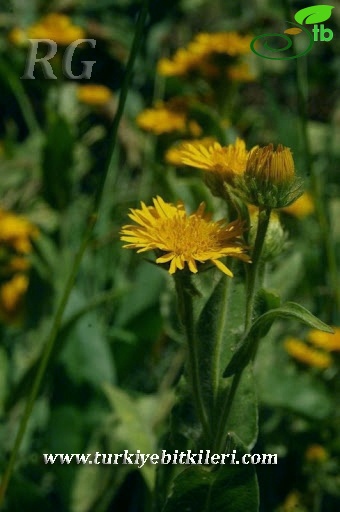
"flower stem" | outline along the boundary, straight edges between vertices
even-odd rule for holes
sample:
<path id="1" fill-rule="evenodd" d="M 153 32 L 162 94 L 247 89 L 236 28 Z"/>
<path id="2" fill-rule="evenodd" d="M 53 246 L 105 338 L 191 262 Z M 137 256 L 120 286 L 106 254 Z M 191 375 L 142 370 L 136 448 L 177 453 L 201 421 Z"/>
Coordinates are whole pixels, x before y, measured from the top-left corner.
<path id="1" fill-rule="evenodd" d="M 252 321 L 254 309 L 254 301 L 256 289 L 256 285 L 259 269 L 260 258 L 270 218 L 271 208 L 259 207 L 258 224 L 256 237 L 252 257 L 252 263 L 248 270 L 247 281 L 247 298 L 246 307 L 245 330 L 246 332 L 249 328 Z"/>
<path id="2" fill-rule="evenodd" d="M 201 424 L 204 436 L 207 441 L 209 440 L 211 431 L 202 395 L 202 389 L 199 368 L 199 361 L 195 336 L 194 316 L 193 305 L 193 293 L 192 286 L 190 282 L 190 276 L 179 275 L 175 277 L 176 290 L 178 299 L 179 315 L 183 324 L 185 331 L 187 343 L 188 363 L 188 375 L 193 395 L 194 404 L 197 416 Z"/>
<path id="3" fill-rule="evenodd" d="M 101 203 L 106 181 L 112 166 L 113 156 L 116 143 L 119 124 L 123 113 L 127 95 L 131 80 L 134 63 L 137 55 L 143 34 L 143 30 L 148 12 L 148 0 L 144 0 L 136 26 L 136 30 L 133 43 L 131 48 L 124 78 L 122 85 L 117 112 L 112 127 L 111 140 L 105 169 L 102 180 L 96 192 L 94 200 L 93 211 L 90 217 L 82 240 L 73 262 L 58 306 L 48 335 L 42 353 L 42 357 L 33 382 L 15 440 L 13 448 L 2 478 L 0 489 L 0 507 L 2 506 L 24 435 L 43 379 L 56 338 L 62 322 L 62 318 L 82 260 L 83 255 L 92 236 L 93 231 L 98 219 L 98 212 Z"/>
<path id="4" fill-rule="evenodd" d="M 259 209 L 259 214 L 257 231 L 252 258 L 252 263 L 248 271 L 246 308 L 245 325 L 245 333 L 249 329 L 253 318 L 254 306 L 254 300 L 256 291 L 262 250 L 270 218 L 271 209 L 263 207 Z M 224 450 L 224 445 L 226 434 L 228 421 L 236 394 L 242 377 L 244 368 L 237 371 L 234 375 L 225 401 L 221 413 L 213 448 L 215 453 L 222 453 Z"/>

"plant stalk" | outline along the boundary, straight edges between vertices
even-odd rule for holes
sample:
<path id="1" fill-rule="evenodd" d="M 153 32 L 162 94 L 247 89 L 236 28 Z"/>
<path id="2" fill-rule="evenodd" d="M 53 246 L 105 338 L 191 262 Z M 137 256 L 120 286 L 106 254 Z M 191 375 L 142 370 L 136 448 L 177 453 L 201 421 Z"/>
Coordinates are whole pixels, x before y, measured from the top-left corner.
<path id="1" fill-rule="evenodd" d="M 210 439 L 211 431 L 206 411 L 202 394 L 202 389 L 199 368 L 199 359 L 197 351 L 197 345 L 195 337 L 195 332 L 192 290 L 190 283 L 190 276 L 179 275 L 175 277 L 176 290 L 178 299 L 179 315 L 183 324 L 185 331 L 187 343 L 188 365 L 188 375 L 191 386 L 196 414 L 201 424 L 206 441 Z"/>
<path id="2" fill-rule="evenodd" d="M 245 333 L 249 330 L 253 318 L 254 308 L 254 302 L 257 286 L 261 255 L 266 234 L 270 218 L 271 208 L 261 207 L 259 212 L 257 232 L 252 257 L 252 263 L 248 271 L 247 286 L 246 312 L 245 319 Z M 222 409 L 213 449 L 215 453 L 223 453 L 225 446 L 224 447 L 228 421 L 232 408 L 233 403 L 242 377 L 244 368 L 240 369 L 242 370 L 237 371 L 233 377 L 227 396 Z"/>

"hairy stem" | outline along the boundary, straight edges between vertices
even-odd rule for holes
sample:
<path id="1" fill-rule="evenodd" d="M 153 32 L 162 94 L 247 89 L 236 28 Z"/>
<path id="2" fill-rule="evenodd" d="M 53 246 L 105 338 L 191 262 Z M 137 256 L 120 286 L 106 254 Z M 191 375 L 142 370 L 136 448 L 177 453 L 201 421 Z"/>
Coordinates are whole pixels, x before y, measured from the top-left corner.
<path id="1" fill-rule="evenodd" d="M 178 299 L 179 314 L 185 330 L 187 343 L 188 365 L 188 375 L 193 395 L 195 410 L 202 427 L 206 441 L 210 439 L 210 427 L 203 399 L 201 381 L 199 367 L 199 360 L 197 350 L 197 345 L 195 337 L 195 332 L 192 290 L 190 286 L 190 276 L 179 275 L 175 277 L 176 290 Z"/>
<path id="2" fill-rule="evenodd" d="M 254 309 L 254 301 L 257 287 L 258 275 L 262 250 L 270 218 L 271 209 L 263 207 L 259 209 L 259 214 L 256 238 L 252 256 L 252 263 L 248 273 L 245 323 L 245 333 L 250 328 L 253 317 Z M 237 371 L 234 375 L 225 401 L 221 413 L 213 449 L 215 453 L 220 453 L 224 451 L 224 446 L 227 430 L 228 421 L 236 394 L 242 377 L 244 368 Z"/>

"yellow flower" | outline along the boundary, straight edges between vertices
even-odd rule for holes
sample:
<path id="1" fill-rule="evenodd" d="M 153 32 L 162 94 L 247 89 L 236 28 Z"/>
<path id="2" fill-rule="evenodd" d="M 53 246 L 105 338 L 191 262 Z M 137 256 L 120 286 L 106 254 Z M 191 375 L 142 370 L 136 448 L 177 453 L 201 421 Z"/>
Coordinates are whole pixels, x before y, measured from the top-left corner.
<path id="1" fill-rule="evenodd" d="M 81 39 L 85 37 L 85 32 L 83 28 L 72 24 L 71 19 L 65 15 L 57 13 L 51 13 L 44 17 L 35 24 L 31 26 L 27 29 L 27 37 L 30 39 L 50 39 L 54 41 L 58 44 L 67 46 L 78 39 Z"/>
<path id="2" fill-rule="evenodd" d="M 282 212 L 286 213 L 295 217 L 301 219 L 313 213 L 315 209 L 313 199 L 309 193 L 305 192 L 294 202 L 290 205 L 286 207 L 281 209 Z"/>
<path id="3" fill-rule="evenodd" d="M 8 40 L 13 44 L 17 46 L 25 46 L 27 43 L 28 39 L 27 34 L 25 30 L 19 27 L 14 27 L 8 34 Z"/>
<path id="4" fill-rule="evenodd" d="M 27 276 L 22 274 L 17 274 L 8 281 L 1 285 L 0 290 L 0 314 L 2 318 L 6 321 L 11 322 L 15 322 L 21 314 L 21 309 L 22 303 L 28 287 L 29 281 Z"/>
<path id="5" fill-rule="evenodd" d="M 236 191 L 245 201 L 260 207 L 273 208 L 281 208 L 287 206 L 297 199 L 302 193 L 301 182 L 297 177 L 295 173 L 295 168 L 292 154 L 290 149 L 279 144 L 275 151 L 272 143 L 264 147 L 255 146 L 250 152 L 248 158 L 244 175 L 235 181 Z"/>
<path id="6" fill-rule="evenodd" d="M 305 455 L 306 460 L 310 462 L 322 462 L 326 461 L 329 457 L 329 455 L 326 449 L 322 446 L 318 444 L 311 444 L 307 449 Z"/>
<path id="7" fill-rule="evenodd" d="M 201 127 L 194 120 L 189 120 L 187 115 L 188 105 L 185 99 L 179 98 L 174 98 L 173 100 L 167 103 L 159 103 L 153 108 L 147 109 L 143 111 L 137 116 L 136 121 L 137 125 L 144 130 L 159 135 L 166 133 L 177 132 L 184 133 L 186 132 L 198 137 L 202 131 Z"/>
<path id="8" fill-rule="evenodd" d="M 248 63 L 246 62 L 242 62 L 242 63 L 231 66 L 227 68 L 227 76 L 230 80 L 240 82 L 248 82 L 253 81 L 255 80 L 255 76 L 251 71 Z"/>
<path id="9" fill-rule="evenodd" d="M 19 253 L 30 253 L 32 246 L 31 239 L 38 235 L 38 229 L 26 219 L 15 215 L 9 212 L 0 209 L 0 243 L 9 246 Z"/>
<path id="10" fill-rule="evenodd" d="M 223 62 L 219 63 L 218 59 L 213 58 L 217 56 L 236 57 L 250 52 L 250 44 L 252 37 L 248 36 L 242 36 L 234 32 L 220 32 L 218 33 L 200 33 L 196 35 L 192 42 L 185 48 L 178 49 L 171 59 L 161 59 L 158 63 L 157 69 L 158 73 L 164 76 L 184 76 L 193 73 L 198 73 L 201 75 L 212 78 L 218 76 L 221 65 L 224 66 L 228 63 Z"/>
<path id="11" fill-rule="evenodd" d="M 239 220 L 228 224 L 223 220 L 216 222 L 210 220 L 211 216 L 205 213 L 205 204 L 201 204 L 197 211 L 188 216 L 185 211 L 183 203 L 176 205 L 164 202 L 159 196 L 153 200 L 154 206 L 147 207 L 143 202 L 140 209 L 131 209 L 129 216 L 137 225 L 127 225 L 122 228 L 121 235 L 121 240 L 128 243 L 125 248 L 137 249 L 141 252 L 156 250 L 162 254 L 156 258 L 156 263 L 162 264 L 170 262 L 169 273 L 174 274 L 178 269 L 183 270 L 186 264 L 191 272 L 198 273 L 197 262 L 202 264 L 209 261 L 228 276 L 233 277 L 232 272 L 219 260 L 226 255 L 250 262 L 249 256 L 245 254 L 245 248 L 242 244 L 240 238 L 243 232 L 243 223 Z"/>
<path id="12" fill-rule="evenodd" d="M 181 48 L 175 53 L 171 59 L 164 58 L 159 60 L 157 67 L 157 71 L 160 75 L 165 76 L 183 76 L 195 70 L 195 69 L 199 69 L 202 65 L 202 57 L 200 54 L 196 54 L 186 49 Z"/>
<path id="13" fill-rule="evenodd" d="M 7 273 L 16 272 L 22 272 L 28 270 L 30 266 L 30 264 L 29 260 L 25 257 L 20 256 L 16 256 L 11 258 L 8 265 L 6 269 Z"/>
<path id="14" fill-rule="evenodd" d="M 328 351 L 340 351 L 340 327 L 333 327 L 334 334 L 321 331 L 317 330 L 310 330 L 307 336 L 307 340 L 312 344 L 318 347 Z"/>
<path id="15" fill-rule="evenodd" d="M 178 157 L 181 158 L 182 164 L 212 172 L 222 177 L 224 181 L 229 181 L 237 174 L 241 174 L 245 171 L 248 153 L 246 149 L 245 142 L 238 138 L 235 143 L 222 147 L 217 141 L 208 146 L 201 143 L 194 144 L 190 142 L 184 144 L 178 148 Z"/>
<path id="16" fill-rule="evenodd" d="M 275 151 L 272 143 L 264 147 L 256 147 L 251 150 L 249 156 L 247 163 L 246 173 L 260 181 L 267 182 L 271 182 L 277 185 L 291 181 L 295 178 L 295 166 L 290 148 L 282 146 L 280 143 Z"/>
<path id="17" fill-rule="evenodd" d="M 165 158 L 166 162 L 172 165 L 177 166 L 183 166 L 182 155 L 182 150 L 183 146 L 188 144 L 192 147 L 200 148 L 203 145 L 206 149 L 218 141 L 212 137 L 204 137 L 206 138 L 181 141 L 180 143 L 173 146 L 168 149 L 165 154 Z"/>
<path id="18" fill-rule="evenodd" d="M 204 177 L 207 185 L 215 196 L 226 198 L 227 194 L 225 184 L 232 184 L 236 176 L 242 176 L 245 170 L 248 154 L 244 141 L 238 138 L 235 143 L 223 147 L 216 141 L 209 145 L 197 143 L 198 144 L 185 143 L 180 146 L 177 151 L 177 158 L 182 160 L 182 164 L 201 169 L 207 171 Z"/>
<path id="19" fill-rule="evenodd" d="M 287 352 L 291 356 L 300 362 L 310 366 L 316 367 L 322 369 L 326 369 L 332 365 L 332 359 L 328 353 L 315 349 L 310 347 L 301 340 L 291 337 L 285 340 L 284 345 Z"/>
<path id="20" fill-rule="evenodd" d="M 281 509 L 281 506 L 280 508 L 280 512 L 302 512 L 306 509 L 301 508 L 301 498 L 299 493 L 295 491 L 291 491 L 287 496 Z"/>
<path id="21" fill-rule="evenodd" d="M 104 105 L 108 103 L 112 96 L 112 91 L 107 87 L 103 85 L 97 84 L 89 84 L 87 85 L 79 85 L 77 89 L 77 96 L 79 101 L 88 105 L 93 106 L 100 106 Z"/>
<path id="22" fill-rule="evenodd" d="M 190 45 L 191 50 L 202 55 L 217 54 L 225 54 L 233 57 L 250 53 L 250 43 L 253 37 L 248 35 L 243 36 L 235 32 L 218 32 L 216 33 L 199 33 Z"/>

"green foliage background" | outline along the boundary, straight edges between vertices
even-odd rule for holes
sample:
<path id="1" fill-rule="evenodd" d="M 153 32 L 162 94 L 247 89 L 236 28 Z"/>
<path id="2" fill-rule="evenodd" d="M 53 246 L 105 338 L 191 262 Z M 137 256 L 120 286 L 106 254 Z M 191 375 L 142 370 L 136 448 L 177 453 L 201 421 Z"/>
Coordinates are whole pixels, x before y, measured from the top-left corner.
<path id="1" fill-rule="evenodd" d="M 163 469 L 175 474 L 155 474 L 155 467 L 146 465 L 139 471 L 133 466 L 43 465 L 42 453 L 119 453 L 125 449 L 152 454 L 164 446 L 181 449 L 197 434 L 188 397 L 181 390 L 181 374 L 184 358 L 183 330 L 177 317 L 173 283 L 166 272 L 137 255 L 123 249 L 118 235 L 130 207 L 138 207 L 142 199 L 147 205 L 157 193 L 169 201 L 183 200 L 193 210 L 203 199 L 219 218 L 223 214 L 219 201 L 211 197 L 197 174 L 166 167 L 162 156 L 171 139 L 144 134 L 135 124 L 136 115 L 156 99 L 177 95 L 181 87 L 175 79 L 167 84 L 154 72 L 157 60 L 185 44 L 199 31 L 239 30 L 259 34 L 285 19 L 284 2 L 269 0 L 231 2 L 194 0 L 153 1 L 151 5 L 121 124 L 113 162 L 100 207 L 99 218 L 79 270 L 15 466 L 4 505 L 9 512 L 43 510 L 81 512 L 172 510 L 225 511 L 257 510 L 257 486 L 254 466 L 227 468 L 205 475 L 205 467 L 190 467 L 176 477 L 177 467 Z M 110 145 L 110 132 L 140 6 L 138 0 L 85 0 L 35 1 L 6 0 L 0 6 L 0 207 L 24 216 L 39 227 L 40 235 L 34 242 L 30 283 L 25 303 L 25 319 L 20 326 L 0 324 L 0 472 L 4 472 L 26 401 L 42 356 L 43 346 L 68 275 L 88 221 L 94 194 L 101 182 Z M 291 360 L 282 344 L 287 334 L 303 337 L 308 328 L 291 319 L 277 322 L 260 345 L 254 370 L 243 385 L 246 389 L 234 410 L 231 425 L 243 425 L 238 435 L 254 453 L 279 453 L 279 465 L 256 467 L 262 512 L 296 511 L 330 512 L 339 510 L 340 486 L 339 353 L 332 368 L 322 372 Z M 316 172 L 320 181 L 322 201 L 329 206 L 327 224 L 339 265 L 339 166 L 340 162 L 339 99 L 339 2 L 327 24 L 336 34 L 331 42 L 316 44 L 304 62 L 306 74 L 308 130 Z M 227 141 L 237 133 L 247 140 L 247 145 L 281 143 L 292 148 L 297 169 L 309 181 L 299 123 L 300 115 L 294 64 L 254 58 L 257 81 L 238 85 L 229 117 L 231 127 L 222 132 Z M 92 108 L 77 101 L 76 83 L 60 75 L 57 80 L 46 80 L 37 72 L 37 80 L 22 80 L 26 51 L 9 43 L 8 32 L 13 26 L 26 26 L 52 10 L 65 12 L 97 39 L 95 55 L 83 47 L 76 55 L 75 72 L 81 72 L 81 60 L 96 60 L 90 83 L 103 83 L 115 93 L 109 108 Z M 322 230 L 313 215 L 302 220 L 283 215 L 282 219 L 290 238 L 286 248 L 270 266 L 265 286 L 274 292 L 269 301 L 279 292 L 284 303 L 293 299 L 326 323 L 340 326 L 340 310 L 336 307 L 324 251 Z M 209 343 L 207 300 L 213 311 L 220 275 L 217 270 L 194 280 L 204 297 L 199 305 L 202 380 L 206 376 L 205 343 Z M 233 308 L 227 318 L 234 330 L 224 332 L 225 367 L 235 344 L 228 332 L 240 333 L 237 324 L 243 324 L 243 311 L 237 275 L 233 284 Z M 330 456 L 325 462 L 312 464 L 304 456 L 311 444 L 321 444 Z M 283 504 L 292 491 L 300 495 L 300 504 L 292 510 Z M 168 439 L 169 422 L 181 416 L 175 439 Z M 175 477 L 174 491 L 164 506 L 160 504 L 169 493 L 170 478 Z M 203 111 L 195 113 L 207 122 L 217 114 Z M 255 447 L 256 431 L 256 402 L 259 406 L 259 435 Z M 292 2 L 292 13 L 303 7 L 306 3 Z M 156 477 L 160 496 L 153 496 Z M 232 440 L 243 451 L 239 439 Z"/>

